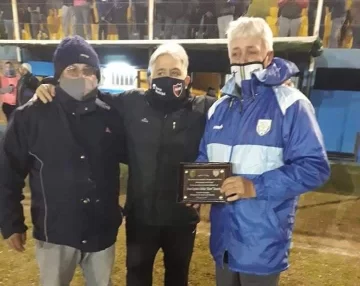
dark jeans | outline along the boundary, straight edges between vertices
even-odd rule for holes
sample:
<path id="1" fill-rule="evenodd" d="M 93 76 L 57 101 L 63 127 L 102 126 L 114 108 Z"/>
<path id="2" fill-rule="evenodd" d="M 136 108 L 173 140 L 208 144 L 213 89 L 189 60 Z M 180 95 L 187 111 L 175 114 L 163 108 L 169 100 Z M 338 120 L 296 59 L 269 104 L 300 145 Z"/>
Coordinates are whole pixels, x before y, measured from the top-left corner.
<path id="1" fill-rule="evenodd" d="M 315 2 L 310 2 L 310 5 L 308 9 L 308 36 L 313 36 L 314 29 L 317 9 L 317 1 L 313 1 Z M 323 39 L 324 35 L 324 27 L 326 11 L 324 6 L 322 13 L 320 25 L 319 34 L 320 39 Z"/>
<path id="2" fill-rule="evenodd" d="M 98 37 L 99 40 L 107 40 L 108 32 L 108 27 L 109 23 L 105 21 L 101 20 L 100 20 L 99 24 Z"/>
<path id="3" fill-rule="evenodd" d="M 136 24 L 139 34 L 140 39 L 144 39 L 144 36 L 147 34 L 148 26 L 149 25 L 145 24 L 145 21 L 148 17 L 148 8 L 144 6 L 138 5 L 135 7 L 136 19 Z"/>
<path id="4" fill-rule="evenodd" d="M 127 268 L 127 286 L 152 286 L 152 277 L 154 260 L 156 255 L 160 248 L 164 251 L 165 279 L 165 286 L 187 286 L 188 282 L 189 266 L 192 255 L 196 233 L 196 225 L 176 226 L 153 226 L 145 225 L 133 220 L 127 218 L 126 222 L 127 256 L 126 262 Z"/>
<path id="5" fill-rule="evenodd" d="M 3 103 L 2 108 L 4 114 L 5 114 L 7 121 L 8 122 L 9 122 L 11 115 L 16 108 L 17 107 L 16 105 L 12 105 L 5 103 Z"/>

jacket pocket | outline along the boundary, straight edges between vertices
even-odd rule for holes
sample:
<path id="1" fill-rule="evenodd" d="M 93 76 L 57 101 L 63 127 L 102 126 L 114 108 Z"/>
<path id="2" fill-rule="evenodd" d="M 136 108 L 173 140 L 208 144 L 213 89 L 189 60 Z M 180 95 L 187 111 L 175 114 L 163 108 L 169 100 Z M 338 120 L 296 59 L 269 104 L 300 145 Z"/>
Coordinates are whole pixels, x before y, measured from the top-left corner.
<path id="1" fill-rule="evenodd" d="M 273 208 L 269 205 L 268 204 L 267 211 L 269 220 L 274 229 L 274 231 L 278 234 L 280 239 L 286 240 L 287 238 L 286 230 L 282 227 L 279 219 Z"/>

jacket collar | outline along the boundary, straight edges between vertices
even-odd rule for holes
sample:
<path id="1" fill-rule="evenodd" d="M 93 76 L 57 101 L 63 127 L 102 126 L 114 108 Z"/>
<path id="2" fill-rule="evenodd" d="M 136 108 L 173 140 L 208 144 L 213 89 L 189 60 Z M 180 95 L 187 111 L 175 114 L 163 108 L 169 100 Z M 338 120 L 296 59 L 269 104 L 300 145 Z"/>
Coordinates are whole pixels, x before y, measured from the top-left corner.
<path id="1" fill-rule="evenodd" d="M 73 98 L 65 92 L 59 87 L 56 87 L 56 95 L 54 99 L 56 101 L 57 101 L 64 107 L 65 111 L 73 115 L 81 115 L 85 114 L 90 113 L 96 110 L 97 104 L 97 95 L 98 91 L 97 89 L 93 91 L 95 93 L 94 96 L 89 97 L 87 100 L 82 101 L 78 101 Z"/>
<path id="2" fill-rule="evenodd" d="M 242 82 L 241 89 L 235 82 L 235 78 L 231 77 L 224 86 L 221 91 L 225 95 L 241 98 L 245 99 L 249 97 L 253 97 L 257 95 L 257 91 L 259 86 L 278 86 L 282 84 L 286 81 L 297 75 L 299 71 L 298 67 L 293 63 L 289 61 L 279 58 L 274 58 L 270 65 L 264 70 L 253 73 L 252 79 L 248 80 Z"/>

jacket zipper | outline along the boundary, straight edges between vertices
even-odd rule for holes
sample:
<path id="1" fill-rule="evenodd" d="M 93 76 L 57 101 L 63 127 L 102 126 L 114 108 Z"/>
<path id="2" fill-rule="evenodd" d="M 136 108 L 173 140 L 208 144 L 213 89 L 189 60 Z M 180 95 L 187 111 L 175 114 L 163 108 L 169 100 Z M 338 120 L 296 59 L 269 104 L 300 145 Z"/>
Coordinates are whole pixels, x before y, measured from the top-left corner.
<path id="1" fill-rule="evenodd" d="M 240 122 L 242 117 L 243 108 L 242 97 L 239 99 L 240 111 L 240 120 L 235 125 L 234 122 L 234 115 L 232 115 L 231 120 L 231 126 L 235 126 L 232 131 L 231 146 L 230 154 L 229 157 L 228 162 L 231 163 L 236 136 L 238 128 L 240 126 Z M 225 246 L 225 251 L 223 255 L 223 259 L 222 263 L 224 264 L 225 253 L 227 252 L 227 263 L 229 266 L 229 261 L 230 257 L 228 251 L 228 241 L 226 241 Z M 232 97 L 229 106 L 229 112 L 232 107 L 234 103 L 235 99 L 233 98 Z M 226 231 L 226 236 L 225 234 L 226 240 L 229 236 L 227 233 L 229 228 L 227 224 L 225 227 Z"/>
<path id="2" fill-rule="evenodd" d="M 159 174 L 160 164 L 163 152 L 164 138 L 164 132 L 166 120 L 168 115 L 166 113 L 161 120 L 161 125 L 160 142 L 159 140 L 160 144 L 158 151 L 157 156 L 156 174 Z M 158 176 L 156 176 L 155 187 L 155 195 L 153 199 L 153 208 L 152 206 L 153 212 L 151 212 L 155 214 L 156 223 L 158 219 L 157 204 L 158 199 L 159 195 L 159 180 Z"/>

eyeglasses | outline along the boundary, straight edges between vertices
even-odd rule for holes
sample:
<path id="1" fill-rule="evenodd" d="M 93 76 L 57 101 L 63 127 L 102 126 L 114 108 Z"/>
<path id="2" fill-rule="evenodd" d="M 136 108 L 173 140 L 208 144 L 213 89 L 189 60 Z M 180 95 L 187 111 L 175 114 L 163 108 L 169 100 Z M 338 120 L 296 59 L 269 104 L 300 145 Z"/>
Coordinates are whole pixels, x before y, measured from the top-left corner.
<path id="1" fill-rule="evenodd" d="M 83 75 L 84 76 L 92 76 L 96 75 L 97 70 L 95 68 L 88 66 L 86 66 L 83 68 L 82 69 L 75 66 L 68 66 L 65 70 L 66 74 L 72 77 L 79 77 Z"/>

